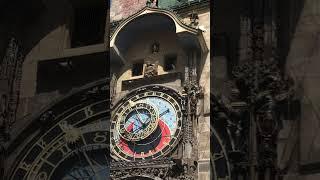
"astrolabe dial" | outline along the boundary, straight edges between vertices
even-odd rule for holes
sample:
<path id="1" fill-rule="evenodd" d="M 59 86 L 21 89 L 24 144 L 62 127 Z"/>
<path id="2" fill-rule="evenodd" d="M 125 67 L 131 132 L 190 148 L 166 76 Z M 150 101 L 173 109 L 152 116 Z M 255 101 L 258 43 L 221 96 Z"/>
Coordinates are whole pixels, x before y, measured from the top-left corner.
<path id="1" fill-rule="evenodd" d="M 137 102 L 129 101 L 129 105 L 127 109 L 126 110 L 122 112 L 121 117 L 117 123 L 117 129 L 121 137 L 128 141 L 140 141 L 146 138 L 153 133 L 156 129 L 158 124 L 159 118 L 158 112 L 157 110 L 152 104 L 141 101 Z"/>
<path id="2" fill-rule="evenodd" d="M 128 161 L 147 159 L 156 159 L 165 156 L 169 153 L 172 152 L 181 138 L 182 130 L 182 123 L 183 115 L 181 106 L 182 101 L 179 94 L 175 91 L 166 92 L 151 90 L 147 90 L 143 91 L 133 92 L 117 104 L 112 113 L 110 136 L 111 142 L 111 149 L 116 158 Z M 125 135 L 126 133 L 130 135 Z"/>
<path id="3" fill-rule="evenodd" d="M 70 125 L 61 123 L 61 125 L 68 125 L 66 126 L 62 126 L 65 133 L 64 138 L 67 143 L 67 146 L 71 151 L 67 157 L 59 165 L 51 176 L 53 180 L 57 179 L 68 180 L 78 179 L 89 180 L 102 180 L 109 176 L 109 160 L 108 156 L 109 150 L 109 145 L 105 143 L 108 141 L 107 136 L 108 134 L 105 130 L 106 127 L 103 121 L 89 124 L 80 128 L 76 128 Z"/>
<path id="4" fill-rule="evenodd" d="M 108 113 L 106 110 L 107 101 L 103 100 L 75 109 L 69 113 L 57 117 L 57 121 L 41 133 L 37 134 L 24 150 L 10 178 L 10 180 L 73 180 L 77 179 L 88 180 L 103 180 L 110 175 L 110 148 L 109 141 L 110 129 Z"/>

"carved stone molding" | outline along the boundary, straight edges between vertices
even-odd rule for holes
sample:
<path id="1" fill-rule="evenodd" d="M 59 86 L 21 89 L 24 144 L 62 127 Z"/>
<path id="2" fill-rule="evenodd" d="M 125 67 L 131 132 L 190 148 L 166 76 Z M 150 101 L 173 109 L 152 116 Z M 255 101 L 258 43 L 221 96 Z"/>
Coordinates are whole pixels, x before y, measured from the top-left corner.
<path id="1" fill-rule="evenodd" d="M 146 63 L 145 71 L 144 73 L 144 77 L 148 77 L 146 78 L 157 76 L 158 74 L 158 65 L 154 63 Z"/>
<path id="2" fill-rule="evenodd" d="M 150 7 L 154 7 L 154 8 L 158 7 L 158 0 L 147 0 L 146 5 L 146 6 Z"/>
<path id="3" fill-rule="evenodd" d="M 129 162 L 121 161 L 115 162 L 115 161 L 111 163 L 111 171 L 110 175 L 111 179 L 123 179 L 130 178 L 145 177 L 157 180 L 165 179 L 170 178 L 178 180 L 194 180 L 195 178 L 197 166 L 195 165 L 181 164 L 181 162 L 176 162 L 170 159 L 158 159 L 156 160 L 137 161 Z"/>
<path id="4" fill-rule="evenodd" d="M 160 160 L 147 161 L 143 161 L 123 162 L 125 161 L 113 162 L 111 164 L 111 171 L 110 175 L 111 179 L 125 179 L 131 177 L 148 177 L 153 179 L 158 178 L 162 179 L 166 177 L 167 177 L 168 173 L 170 169 L 174 164 L 174 162 L 168 159 L 162 159 Z"/>
<path id="5" fill-rule="evenodd" d="M 197 27 L 199 24 L 199 18 L 198 13 L 197 13 L 194 11 L 188 14 L 190 19 L 190 26 L 195 27 Z"/>
<path id="6" fill-rule="evenodd" d="M 195 83 L 189 81 L 189 82 L 184 85 L 184 92 L 186 100 L 187 120 L 185 123 L 184 132 L 185 132 L 184 139 L 184 143 L 193 143 L 193 120 L 196 118 L 197 114 L 197 107 L 199 100 L 203 95 L 203 91 L 200 86 L 199 86 Z"/>
<path id="7" fill-rule="evenodd" d="M 250 123 L 250 128 L 254 128 L 257 133 L 255 145 L 252 146 L 256 148 L 257 153 L 256 157 L 257 169 L 258 174 L 264 174 L 266 173 L 275 178 L 277 171 L 276 163 L 277 157 L 277 135 L 282 126 L 282 123 L 280 117 L 282 107 L 285 101 L 289 101 L 293 95 L 293 81 L 288 77 L 283 76 L 276 61 L 268 60 L 258 61 L 258 59 L 262 57 L 257 57 L 256 61 L 242 64 L 234 69 L 233 73 L 237 87 L 239 87 L 242 98 L 247 102 L 250 108 L 251 118 L 254 122 L 254 125 Z"/>
<path id="8" fill-rule="evenodd" d="M 12 126 L 16 119 L 16 115 L 17 109 L 19 102 L 20 82 L 22 73 L 22 65 L 24 57 L 23 58 L 22 49 L 15 37 L 11 37 L 9 41 L 5 56 L 4 57 L 0 64 L 0 87 L 1 85 L 0 94 L 0 100 L 1 104 L 0 111 L 0 143 L 2 141 L 7 142 L 10 138 L 10 130 Z"/>

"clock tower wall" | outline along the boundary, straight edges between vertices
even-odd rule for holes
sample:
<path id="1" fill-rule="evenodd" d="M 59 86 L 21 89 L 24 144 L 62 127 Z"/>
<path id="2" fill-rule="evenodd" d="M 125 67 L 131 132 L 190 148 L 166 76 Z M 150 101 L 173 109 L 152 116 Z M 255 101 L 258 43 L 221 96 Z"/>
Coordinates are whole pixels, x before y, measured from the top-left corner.
<path id="1" fill-rule="evenodd" d="M 143 137 L 143 126 L 139 127 L 139 123 L 144 123 L 143 116 L 149 116 L 146 110 L 126 112 L 126 109 L 136 109 L 134 105 L 143 102 L 149 102 L 155 106 L 161 117 L 158 126 L 162 127 L 162 121 L 170 127 L 172 133 L 177 129 L 178 134 L 173 134 L 173 145 L 170 145 L 170 152 L 165 149 L 161 152 L 157 149 L 154 154 L 144 150 L 140 152 L 139 148 L 133 148 L 137 159 L 143 157 L 148 160 L 152 155 L 162 161 L 167 158 L 172 158 L 179 161 L 181 166 L 186 166 L 190 172 L 174 172 L 185 174 L 181 176 L 196 176 L 201 179 L 209 179 L 209 169 L 210 136 L 209 96 L 210 66 L 209 41 L 210 37 L 209 8 L 198 10 L 198 25 L 194 25 L 188 13 L 181 13 L 179 17 L 173 12 L 159 8 L 153 8 L 152 6 L 141 9 L 132 15 L 118 23 L 113 32 L 110 43 L 111 55 L 111 71 L 111 75 L 114 77 L 112 103 L 115 118 L 111 120 L 119 130 L 114 129 L 114 134 L 118 134 L 132 144 L 137 137 Z M 114 142 L 114 155 L 130 162 L 132 158 L 129 152 L 125 147 Z M 170 98 L 173 94 L 177 100 L 177 106 L 170 110 Z M 128 128 L 137 126 L 135 131 L 125 130 L 120 126 L 126 122 Z M 154 138 L 157 131 L 153 131 L 149 139 Z M 136 117 L 133 113 L 147 113 Z M 169 115 L 161 115 L 167 111 Z M 133 154 L 133 164 L 136 160 Z M 157 153 L 164 153 L 158 157 Z M 144 149 L 150 148 L 147 144 Z M 149 127 L 144 128 L 149 132 Z M 179 136 L 180 129 L 183 133 Z M 114 164 L 121 164 L 121 161 Z"/>
<path id="2" fill-rule="evenodd" d="M 172 74 L 180 74 L 180 76 L 175 76 L 168 79 L 157 78 L 155 77 L 155 81 L 151 82 L 154 84 L 161 83 L 173 85 L 181 87 L 182 80 L 182 76 L 181 76 L 184 72 L 185 61 L 187 57 L 185 52 L 179 45 L 175 33 L 169 32 L 152 32 L 143 34 L 145 35 L 129 47 L 127 53 L 123 56 L 125 56 L 126 62 L 121 68 L 118 74 L 117 88 L 117 92 L 119 92 L 132 89 L 130 87 L 128 88 L 124 86 L 124 81 L 133 81 L 141 79 L 148 76 L 148 65 L 152 67 L 156 75 L 160 77 L 164 75 L 169 76 Z M 159 52 L 152 52 L 152 45 L 155 43 L 159 43 Z M 149 84 L 147 81 L 144 83 L 140 83 L 145 85 Z"/>
<path id="3" fill-rule="evenodd" d="M 138 0 L 140 1 L 134 0 L 109 0 L 111 1 L 111 5 L 110 14 L 111 21 L 118 21 L 126 18 L 135 13 L 141 9 L 146 5 L 147 0 Z"/>

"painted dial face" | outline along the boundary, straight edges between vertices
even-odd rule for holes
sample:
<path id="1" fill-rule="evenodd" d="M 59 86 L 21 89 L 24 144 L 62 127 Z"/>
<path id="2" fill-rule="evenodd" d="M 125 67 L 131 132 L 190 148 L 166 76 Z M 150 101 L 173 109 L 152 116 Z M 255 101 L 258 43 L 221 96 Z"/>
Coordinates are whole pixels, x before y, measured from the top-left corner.
<path id="1" fill-rule="evenodd" d="M 129 141 L 138 141 L 142 140 L 146 138 L 156 130 L 159 121 L 158 112 L 155 107 L 151 104 L 143 102 L 138 102 L 136 103 L 131 101 L 130 100 L 128 108 L 123 112 L 121 120 L 117 121 L 117 129 L 121 137 Z"/>
<path id="2" fill-rule="evenodd" d="M 109 176 L 109 164 L 110 160 L 109 137 L 109 118 L 107 118 L 108 111 L 106 111 L 107 101 L 104 100 L 79 109 L 65 115 L 60 115 L 55 118 L 59 121 L 45 131 L 34 138 L 33 143 L 29 143 L 10 180 L 65 180 L 78 179 L 95 180 L 104 179 Z"/>
<path id="3" fill-rule="evenodd" d="M 146 91 L 141 93 L 140 93 L 133 96 L 119 105 L 113 113 L 113 116 L 111 124 L 111 148 L 114 154 L 121 159 L 131 161 L 129 160 L 150 159 L 154 159 L 165 155 L 172 151 L 180 139 L 182 124 L 182 114 L 180 105 L 176 99 L 166 93 L 154 91 Z M 151 119 L 150 111 L 146 108 L 142 108 L 137 111 L 129 111 L 130 102 L 142 102 L 149 105 L 157 112 L 158 118 L 155 124 L 154 129 L 150 130 L 141 126 L 144 123 L 148 123 Z M 123 121 L 122 119 L 127 119 L 124 127 L 129 131 L 142 134 L 146 131 L 147 136 L 144 136 L 138 140 L 133 141 L 123 137 L 115 127 L 117 126 L 118 122 Z M 140 119 L 135 115 L 140 114 Z"/>

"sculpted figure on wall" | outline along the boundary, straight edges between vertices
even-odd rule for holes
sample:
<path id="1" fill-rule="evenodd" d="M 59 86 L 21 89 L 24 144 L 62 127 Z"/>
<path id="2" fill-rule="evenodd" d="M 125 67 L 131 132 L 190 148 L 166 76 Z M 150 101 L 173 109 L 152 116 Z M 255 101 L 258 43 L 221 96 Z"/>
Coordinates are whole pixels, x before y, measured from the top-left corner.
<path id="1" fill-rule="evenodd" d="M 149 63 L 146 63 L 145 73 L 144 76 L 147 77 L 152 77 L 158 75 L 158 66 L 157 64 L 148 62 Z"/>

